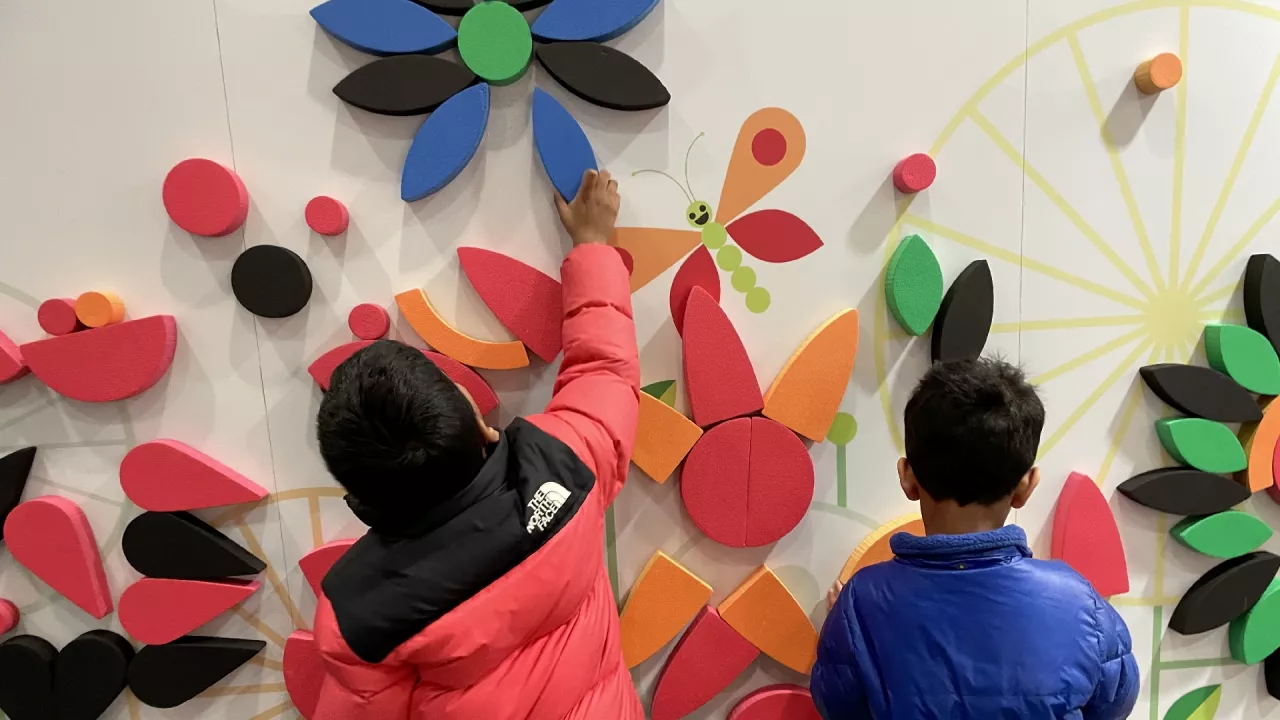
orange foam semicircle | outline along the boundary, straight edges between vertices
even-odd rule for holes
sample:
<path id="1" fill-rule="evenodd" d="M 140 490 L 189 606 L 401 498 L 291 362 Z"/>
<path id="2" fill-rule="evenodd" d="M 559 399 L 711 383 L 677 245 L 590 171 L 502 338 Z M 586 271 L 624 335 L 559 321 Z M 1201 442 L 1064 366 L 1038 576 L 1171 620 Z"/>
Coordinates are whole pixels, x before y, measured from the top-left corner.
<path id="1" fill-rule="evenodd" d="M 1275 480 L 1273 465 L 1278 442 L 1280 442 L 1280 402 L 1273 400 L 1266 407 L 1262 420 L 1254 426 L 1245 428 L 1241 434 L 1248 460 L 1247 468 L 1236 475 L 1237 480 L 1248 487 L 1251 493 L 1273 487 Z"/>
<path id="2" fill-rule="evenodd" d="M 894 557 L 889 541 L 891 536 L 898 532 L 905 532 L 914 535 L 923 536 L 925 531 L 922 519 L 918 513 L 910 513 L 894 519 L 882 525 L 871 533 L 853 550 L 839 576 L 840 583 L 846 583 L 859 570 L 867 566 L 890 560 Z"/>
<path id="3" fill-rule="evenodd" d="M 764 396 L 763 414 L 815 442 L 821 442 L 826 436 L 838 410 L 853 369 L 858 346 L 859 318 L 857 309 L 846 309 L 830 318 L 808 338 L 784 366 Z"/>
<path id="4" fill-rule="evenodd" d="M 500 370 L 527 367 L 529 360 L 523 344 L 517 341 L 501 342 L 482 341 L 464 334 L 446 322 L 432 306 L 425 292 L 420 287 L 395 295 L 396 303 L 411 328 L 434 349 L 466 365 L 480 368 Z"/>

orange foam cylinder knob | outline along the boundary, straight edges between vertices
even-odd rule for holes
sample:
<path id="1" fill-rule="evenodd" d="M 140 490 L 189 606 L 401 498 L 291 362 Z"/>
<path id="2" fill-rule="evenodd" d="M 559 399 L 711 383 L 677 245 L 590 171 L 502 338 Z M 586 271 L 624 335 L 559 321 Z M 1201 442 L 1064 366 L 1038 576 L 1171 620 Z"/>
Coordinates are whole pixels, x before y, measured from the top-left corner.
<path id="1" fill-rule="evenodd" d="M 649 559 L 632 589 L 620 617 L 621 640 L 624 659 L 628 668 L 633 668 L 654 654 L 676 636 L 680 631 L 705 605 L 712 595 L 713 588 L 660 550 Z"/>
<path id="2" fill-rule="evenodd" d="M 1136 86 L 1143 94 L 1154 94 L 1172 88 L 1181 80 L 1183 73 L 1183 64 L 1176 54 L 1169 53 L 1162 53 L 1140 64 L 1134 72 L 1134 81 Z"/>
<path id="3" fill-rule="evenodd" d="M 75 302 L 75 313 L 80 323 L 90 328 L 96 328 L 121 322 L 124 318 L 125 308 L 124 304 L 114 293 L 103 291 L 90 291 L 81 294 Z"/>

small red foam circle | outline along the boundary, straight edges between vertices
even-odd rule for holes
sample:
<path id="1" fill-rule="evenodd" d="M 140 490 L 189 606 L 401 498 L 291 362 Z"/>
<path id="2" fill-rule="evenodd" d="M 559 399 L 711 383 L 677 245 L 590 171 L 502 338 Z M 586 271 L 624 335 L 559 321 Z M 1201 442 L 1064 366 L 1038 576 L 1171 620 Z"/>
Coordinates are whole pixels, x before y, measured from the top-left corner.
<path id="1" fill-rule="evenodd" d="M 345 231 L 349 223 L 349 213 L 344 204 L 329 196 L 316 196 L 309 201 L 305 210 L 306 222 L 312 230 L 319 234 L 327 236 L 335 236 Z"/>
<path id="2" fill-rule="evenodd" d="M 248 193 L 239 176 L 229 168 L 208 159 L 192 158 L 180 162 L 171 169 L 165 179 L 162 192 L 164 205 L 171 219 L 184 230 L 196 235 L 211 237 L 227 235 L 242 226 L 248 214 Z"/>
<path id="3" fill-rule="evenodd" d="M 894 185 L 900 192 L 908 194 L 921 192 L 932 185 L 936 177 L 936 165 L 934 161 L 929 155 L 921 153 L 911 155 L 899 162 L 894 171 L 893 178 Z"/>
<path id="4" fill-rule="evenodd" d="M 787 141 L 781 132 L 773 128 L 765 128 L 757 133 L 752 140 L 752 154 L 756 161 L 765 166 L 773 166 L 782 161 L 787 151 Z"/>
<path id="5" fill-rule="evenodd" d="M 390 320 L 387 311 L 380 306 L 370 303 L 363 303 L 353 308 L 349 314 L 348 324 L 352 332 L 361 340 L 376 340 L 384 337 L 388 333 Z"/>
<path id="6" fill-rule="evenodd" d="M 78 330 L 81 326 L 75 311 L 75 300 L 68 298 L 52 298 L 40 304 L 37 314 L 38 322 L 41 328 L 50 335 L 59 336 L 67 335 Z"/>
<path id="7" fill-rule="evenodd" d="M 0 599 L 0 635 L 8 632 L 16 626 L 20 618 L 20 614 L 19 610 L 15 604 L 8 600 Z"/>

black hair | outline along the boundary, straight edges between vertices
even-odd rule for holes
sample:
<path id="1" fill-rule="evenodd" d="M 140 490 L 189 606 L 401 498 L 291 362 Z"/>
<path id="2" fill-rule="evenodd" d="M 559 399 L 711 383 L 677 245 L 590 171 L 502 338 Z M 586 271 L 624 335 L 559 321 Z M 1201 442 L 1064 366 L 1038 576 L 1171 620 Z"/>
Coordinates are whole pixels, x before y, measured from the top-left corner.
<path id="1" fill-rule="evenodd" d="M 1021 370 L 997 357 L 935 363 L 915 387 L 904 413 L 906 458 L 921 487 L 935 500 L 953 500 L 962 506 L 972 503 L 989 506 L 1011 495 L 1021 478 L 1034 466 L 1045 418 L 1044 405 Z"/>
<path id="2" fill-rule="evenodd" d="M 317 415 L 317 436 L 322 456 L 330 473 L 362 505 L 387 517 L 417 513 L 457 492 L 474 478 L 485 459 L 485 443 L 471 404 L 452 381 L 419 350 L 391 340 L 380 340 L 352 355 L 335 369 Z"/>

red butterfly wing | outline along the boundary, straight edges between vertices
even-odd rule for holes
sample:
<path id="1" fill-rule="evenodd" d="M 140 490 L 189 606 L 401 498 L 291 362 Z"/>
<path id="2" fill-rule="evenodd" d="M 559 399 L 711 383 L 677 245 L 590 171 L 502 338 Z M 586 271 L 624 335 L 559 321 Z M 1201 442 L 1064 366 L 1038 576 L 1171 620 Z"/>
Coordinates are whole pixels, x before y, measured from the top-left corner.
<path id="1" fill-rule="evenodd" d="M 685 309 L 690 293 L 695 286 L 701 287 L 718 303 L 720 298 L 720 282 L 719 273 L 709 251 L 704 245 L 700 245 L 683 263 L 676 273 L 671 286 L 669 299 L 672 318 L 678 333 L 682 333 Z"/>
<path id="2" fill-rule="evenodd" d="M 750 213 L 728 224 L 726 228 L 733 239 L 745 252 L 762 261 L 774 263 L 785 263 L 804 257 L 821 247 L 823 243 L 814 230 L 798 217 L 785 211 L 772 209 Z"/>

